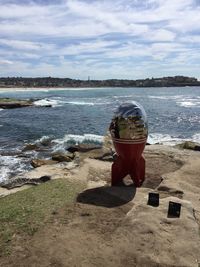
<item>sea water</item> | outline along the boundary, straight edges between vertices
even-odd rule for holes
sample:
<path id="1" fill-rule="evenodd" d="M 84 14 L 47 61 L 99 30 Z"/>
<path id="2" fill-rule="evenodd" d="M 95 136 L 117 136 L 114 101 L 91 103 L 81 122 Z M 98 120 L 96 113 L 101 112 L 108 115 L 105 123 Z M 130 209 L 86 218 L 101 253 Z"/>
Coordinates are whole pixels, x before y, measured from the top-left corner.
<path id="1" fill-rule="evenodd" d="M 23 89 L 16 91 L 0 91 L 0 97 L 8 97 L 22 99 L 35 99 L 35 107 L 30 107 L 14 109 L 0 109 L 0 180 L 6 179 L 26 170 L 30 169 L 30 158 L 41 156 L 35 151 L 26 152 L 26 156 L 18 157 L 26 143 L 43 143 L 47 141 L 51 144 L 51 151 L 65 151 L 68 145 L 79 143 L 88 143 L 101 144 L 110 124 L 111 119 L 116 108 L 122 103 L 132 101 L 137 101 L 143 106 L 148 116 L 149 132 L 148 142 L 152 144 L 157 143 L 172 145 L 186 140 L 190 140 L 200 142 L 200 87 L 172 87 L 170 88 L 88 88 L 44 89 L 37 90 L 33 89 Z M 48 157 L 48 153 L 43 153 L 43 157 Z M 51 105 L 51 108 L 44 105 Z"/>

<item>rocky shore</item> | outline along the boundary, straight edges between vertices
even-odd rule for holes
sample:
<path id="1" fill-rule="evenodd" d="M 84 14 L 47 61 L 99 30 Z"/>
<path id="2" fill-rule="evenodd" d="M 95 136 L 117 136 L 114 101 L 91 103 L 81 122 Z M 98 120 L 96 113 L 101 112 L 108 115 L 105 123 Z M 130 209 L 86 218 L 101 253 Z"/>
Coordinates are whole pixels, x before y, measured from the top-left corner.
<path id="1" fill-rule="evenodd" d="M 172 147 L 161 145 L 151 145 L 145 147 L 146 169 L 146 179 L 141 188 L 127 187 L 110 187 L 110 173 L 113 156 L 109 146 L 99 147 L 75 146 L 69 149 L 69 154 L 57 155 L 50 161 L 31 161 L 35 168 L 24 175 L 27 180 L 36 179 L 47 176 L 52 180 L 65 179 L 74 182 L 85 182 L 85 190 L 78 195 L 74 204 L 57 211 L 56 219 L 46 228 L 42 229 L 25 243 L 20 245 L 22 250 L 14 250 L 14 254 L 3 260 L 4 266 L 13 266 L 17 261 L 18 266 L 50 266 L 53 261 L 55 266 L 75 266 L 82 261 L 87 266 L 175 266 L 194 267 L 200 263 L 200 184 L 199 153 L 198 149 L 186 149 L 178 147 Z M 171 218 L 167 215 L 169 200 L 181 204 L 181 213 L 180 218 Z M 158 207 L 147 205 L 149 192 L 159 193 L 160 203 Z M 0 195 L 4 196 L 16 192 L 16 188 L 12 189 L 0 188 Z M 25 185 L 17 190 L 29 187 Z"/>
<path id="2" fill-rule="evenodd" d="M 26 107 L 31 107 L 35 106 L 34 103 L 37 100 L 35 99 L 31 99 L 25 100 L 9 98 L 0 98 L 0 108 L 5 109 L 21 108 Z M 47 105 L 44 107 L 51 107 L 51 105 Z"/>

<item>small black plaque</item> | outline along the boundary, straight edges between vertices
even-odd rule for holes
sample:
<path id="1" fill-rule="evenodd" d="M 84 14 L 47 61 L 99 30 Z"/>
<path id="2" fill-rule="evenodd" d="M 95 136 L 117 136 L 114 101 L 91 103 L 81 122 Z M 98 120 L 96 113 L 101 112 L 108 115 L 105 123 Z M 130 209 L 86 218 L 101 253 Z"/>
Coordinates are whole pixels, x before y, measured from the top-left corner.
<path id="1" fill-rule="evenodd" d="M 148 203 L 146 204 L 156 207 L 160 206 L 159 205 L 159 193 L 151 193 L 153 192 L 149 193 Z"/>
<path id="2" fill-rule="evenodd" d="M 168 217 L 173 218 L 181 217 L 180 216 L 181 210 L 181 204 L 179 203 L 174 202 L 170 201 L 169 202 L 168 213 Z"/>

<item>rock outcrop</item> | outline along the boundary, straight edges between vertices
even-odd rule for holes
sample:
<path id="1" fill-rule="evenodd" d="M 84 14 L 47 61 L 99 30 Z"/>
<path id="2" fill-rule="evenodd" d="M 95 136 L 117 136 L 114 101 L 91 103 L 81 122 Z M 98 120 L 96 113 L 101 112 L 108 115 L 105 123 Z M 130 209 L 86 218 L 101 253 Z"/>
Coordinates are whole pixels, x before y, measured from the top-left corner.
<path id="1" fill-rule="evenodd" d="M 18 99 L 6 98 L 0 98 L 0 108 L 5 109 L 21 108 L 26 107 L 31 107 L 35 106 L 34 103 L 35 100 L 31 99 L 25 100 Z M 45 107 L 51 107 L 51 105 L 47 104 L 49 105 L 45 105 Z"/>
<path id="2" fill-rule="evenodd" d="M 31 165 L 35 168 L 39 167 L 43 165 L 50 165 L 58 163 L 58 161 L 53 160 L 39 159 L 32 159 L 31 161 Z"/>
<path id="3" fill-rule="evenodd" d="M 186 141 L 182 143 L 177 145 L 178 148 L 184 149 L 188 149 L 196 151 L 200 151 L 200 144 L 196 142 L 188 141 Z"/>
<path id="4" fill-rule="evenodd" d="M 66 150 L 72 153 L 77 152 L 83 152 L 81 153 L 88 152 L 94 150 L 99 149 L 102 147 L 100 146 L 99 146 L 91 144 L 80 144 L 72 146 L 71 146 Z"/>
<path id="5" fill-rule="evenodd" d="M 67 154 L 61 153 L 57 153 L 53 155 L 52 156 L 52 160 L 59 162 L 71 162 L 74 158 L 75 157 L 74 153 L 65 153 Z"/>
<path id="6" fill-rule="evenodd" d="M 28 178 L 24 178 L 10 179 L 0 183 L 0 187 L 2 187 L 8 189 L 12 189 L 18 187 L 20 187 L 24 185 L 36 185 L 49 181 L 51 178 L 51 176 L 44 175 L 46 176 L 42 176 L 38 178 L 34 178 L 30 179 Z"/>

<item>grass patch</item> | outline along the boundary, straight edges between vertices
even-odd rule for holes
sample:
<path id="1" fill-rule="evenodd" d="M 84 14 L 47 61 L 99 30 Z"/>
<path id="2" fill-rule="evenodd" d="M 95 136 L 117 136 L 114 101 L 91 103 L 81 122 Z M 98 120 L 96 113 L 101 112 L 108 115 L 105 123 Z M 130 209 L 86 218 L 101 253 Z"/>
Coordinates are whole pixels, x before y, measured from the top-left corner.
<path id="1" fill-rule="evenodd" d="M 11 98 L 0 98 L 0 104 L 1 102 L 6 103 L 19 102 L 23 102 L 27 100 L 22 100 Z"/>
<path id="2" fill-rule="evenodd" d="M 74 200 L 77 194 L 84 188 L 84 184 L 76 183 L 71 182 L 63 179 L 56 180 L 50 181 L 35 187 L 30 188 L 5 197 L 0 199 L 0 255 L 5 254 L 9 254 L 9 249 L 8 249 L 14 235 L 19 234 L 24 234 L 33 235 L 40 227 L 44 225 L 46 220 L 50 218 L 55 210 L 69 203 L 73 203 Z"/>

